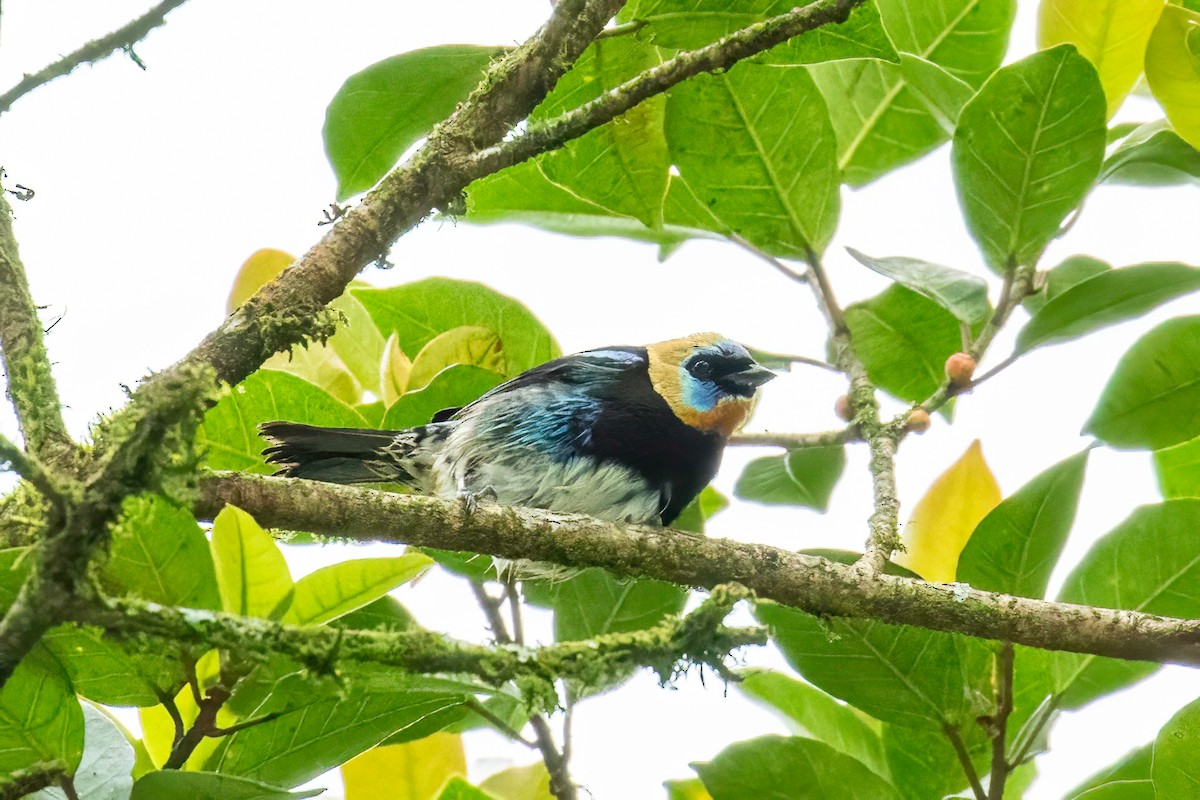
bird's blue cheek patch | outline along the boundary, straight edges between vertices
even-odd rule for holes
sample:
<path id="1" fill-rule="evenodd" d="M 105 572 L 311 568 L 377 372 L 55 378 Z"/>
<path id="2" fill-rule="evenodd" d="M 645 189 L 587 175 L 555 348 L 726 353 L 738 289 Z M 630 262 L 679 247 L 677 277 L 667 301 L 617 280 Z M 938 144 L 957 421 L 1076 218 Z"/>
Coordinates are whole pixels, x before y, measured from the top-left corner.
<path id="1" fill-rule="evenodd" d="M 683 403 L 693 410 L 699 412 L 706 412 L 711 410 L 719 401 L 721 393 L 718 387 L 713 383 L 699 380 L 686 371 L 681 365 L 680 370 L 681 391 Z"/>

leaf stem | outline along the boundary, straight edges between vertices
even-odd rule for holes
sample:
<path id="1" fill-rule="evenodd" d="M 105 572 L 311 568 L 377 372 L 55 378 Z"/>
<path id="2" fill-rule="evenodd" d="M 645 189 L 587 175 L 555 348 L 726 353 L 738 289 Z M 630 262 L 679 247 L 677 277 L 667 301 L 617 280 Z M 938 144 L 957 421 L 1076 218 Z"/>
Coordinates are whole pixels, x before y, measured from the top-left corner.
<path id="1" fill-rule="evenodd" d="M 1013 709 L 1013 692 L 1014 648 L 1011 642 L 1003 642 L 995 658 L 996 690 L 996 712 L 993 724 L 989 732 L 992 738 L 992 750 L 991 773 L 987 797 L 997 800 L 1003 797 L 1005 784 L 1009 773 L 1014 765 L 1009 763 L 1006 758 L 1007 738 L 1007 723 Z"/>
<path id="2" fill-rule="evenodd" d="M 961 736 L 956 728 L 948 723 L 943 725 L 943 731 L 948 738 L 954 750 L 964 774 L 967 778 L 976 800 L 989 800 Z"/>

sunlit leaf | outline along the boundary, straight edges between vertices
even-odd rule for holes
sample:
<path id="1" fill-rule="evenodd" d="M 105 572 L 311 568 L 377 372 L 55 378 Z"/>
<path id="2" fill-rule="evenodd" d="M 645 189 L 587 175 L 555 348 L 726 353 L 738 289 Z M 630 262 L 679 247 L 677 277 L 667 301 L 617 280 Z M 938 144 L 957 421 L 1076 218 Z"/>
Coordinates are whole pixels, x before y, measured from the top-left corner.
<path id="1" fill-rule="evenodd" d="M 437 795 L 436 800 L 495 800 L 494 797 L 473 786 L 460 777 L 452 777 L 446 784 L 439 795 Z"/>
<path id="2" fill-rule="evenodd" d="M 337 198 L 339 202 L 370 188 L 386 174 L 409 146 L 428 133 L 435 123 L 448 116 L 480 81 L 488 64 L 504 52 L 502 48 L 471 45 L 441 45 L 408 52 L 385 59 L 349 77 L 340 88 L 328 107 L 323 132 L 326 152 L 338 180 Z"/>
<path id="3" fill-rule="evenodd" d="M 1151 771 L 1154 794 L 1158 798 L 1185 797 L 1194 794 L 1200 783 L 1200 759 L 1197 755 L 1200 744 L 1200 701 L 1193 701 L 1174 715 L 1159 732 L 1154 744 Z"/>
<path id="4" fill-rule="evenodd" d="M 1146 78 L 1152 92 L 1163 108 L 1175 131 L 1194 148 L 1200 148 L 1200 104 L 1196 99 L 1200 94 L 1200 11 L 1168 4 L 1163 9 L 1146 48 L 1145 57 Z"/>
<path id="5" fill-rule="evenodd" d="M 122 649 L 117 642 L 107 640 L 97 631 L 68 626 L 59 626 L 43 635 L 42 642 L 66 669 L 76 693 L 93 701 L 116 706 L 151 706 L 160 702 L 155 688 L 174 682 L 166 678 L 164 664 L 156 663 L 150 654 L 132 654 Z M 175 672 L 181 678 L 183 673 L 177 668 Z"/>
<path id="6" fill-rule="evenodd" d="M 1038 47 L 1043 49 L 1066 43 L 1074 45 L 1097 69 L 1107 100 L 1108 118 L 1114 115 L 1142 72 L 1146 46 L 1163 7 L 1162 0 L 1041 0 L 1039 8 Z"/>
<path id="7" fill-rule="evenodd" d="M 433 564 L 433 560 L 421 553 L 413 552 L 399 557 L 348 560 L 329 565 L 305 576 L 296 582 L 291 603 L 282 621 L 289 624 L 312 625 L 325 623 L 368 605 L 384 596 L 390 591 L 422 574 Z"/>
<path id="8" fill-rule="evenodd" d="M 1037 313 L 1051 300 L 1057 297 L 1076 285 L 1101 273 L 1112 269 L 1108 263 L 1090 256 L 1076 255 L 1065 259 L 1059 264 L 1044 273 L 1045 279 L 1041 291 L 1027 297 L 1022 302 L 1023 307 L 1032 315 Z"/>
<path id="9" fill-rule="evenodd" d="M 1172 129 L 1166 120 L 1158 120 L 1137 127 L 1112 151 L 1103 164 L 1100 180 L 1107 183 L 1153 186 L 1200 184 L 1200 150 L 1185 141 Z"/>
<path id="10" fill-rule="evenodd" d="M 462 326 L 480 326 L 495 332 L 501 337 L 509 376 L 514 376 L 561 355 L 553 337 L 540 321 L 522 304 L 479 283 L 459 281 L 445 278 L 430 278 L 386 289 L 356 289 L 351 292 L 364 306 L 380 331 L 397 333 L 399 346 L 407 353 L 417 353 L 438 334 Z"/>
<path id="11" fill-rule="evenodd" d="M 901 74 L 909 92 L 923 104 L 924 108 L 942 130 L 946 137 L 952 136 L 962 109 L 975 93 L 975 88 L 936 63 L 909 53 L 903 53 L 900 60 Z"/>
<path id="12" fill-rule="evenodd" d="M 671 780 L 664 781 L 664 786 L 667 791 L 667 800 L 713 800 L 704 785 L 698 778 Z"/>
<path id="13" fill-rule="evenodd" d="M 1078 206 L 1097 176 L 1104 154 L 1106 136 L 1104 95 L 1094 68 L 1070 46 L 1064 45 L 1032 55 L 997 71 L 963 109 L 954 137 L 952 156 L 956 186 L 966 221 L 989 266 L 1000 273 L 1036 261 L 1070 212 Z"/>
<path id="14" fill-rule="evenodd" d="M 550 777 L 543 762 L 539 762 L 526 766 L 512 767 L 491 775 L 480 784 L 480 788 L 497 800 L 554 800 L 550 787 Z"/>
<path id="15" fill-rule="evenodd" d="M 1159 485 L 1164 498 L 1191 497 L 1200 497 L 1200 437 L 1169 448 L 1155 451 L 1154 458 Z"/>
<path id="16" fill-rule="evenodd" d="M 84 716 L 67 675 L 57 660 L 44 647 L 34 646 L 19 663 L 0 691 L 0 774 L 8 774 L 41 762 L 59 762 L 72 774 L 80 762 L 84 744 Z"/>
<path id="17" fill-rule="evenodd" d="M 979 589 L 1041 599 L 1060 555 L 1074 519 L 1087 461 L 1088 451 L 1083 451 L 1046 470 L 999 504 L 978 524 L 960 555 L 956 572 L 956 579 Z"/>
<path id="18" fill-rule="evenodd" d="M 422 389 L 406 393 L 389 408 L 381 424 L 384 429 L 395 430 L 427 424 L 438 412 L 465 406 L 504 381 L 504 375 L 472 365 L 455 365 L 441 371 Z"/>
<path id="19" fill-rule="evenodd" d="M 987 282 L 980 277 L 955 269 L 913 258 L 899 257 L 874 258 L 851 248 L 847 249 L 851 256 L 870 269 L 935 302 L 947 310 L 963 323 L 973 326 L 983 322 L 991 314 L 987 296 Z"/>
<path id="20" fill-rule="evenodd" d="M 843 470 L 845 461 L 844 446 L 833 446 L 817 448 L 803 448 L 784 455 L 762 457 L 749 462 L 739 477 L 734 489 L 735 496 L 741 499 L 767 504 L 794 505 L 811 507 L 821 511 L 827 510 L 831 494 Z"/>
<path id="21" fill-rule="evenodd" d="M 345 324 L 328 340 L 328 344 L 363 388 L 380 396 L 379 367 L 384 351 L 384 339 L 361 304 L 348 290 L 330 304 L 331 308 L 341 313 L 345 318 Z M 348 289 L 366 285 L 355 282 Z"/>
<path id="22" fill-rule="evenodd" d="M 381 388 L 380 394 L 385 406 L 389 407 L 407 392 L 412 369 L 412 362 L 400 347 L 398 334 L 393 332 L 386 341 L 379 367 L 379 375 L 378 382 Z"/>
<path id="23" fill-rule="evenodd" d="M 809 247 L 819 253 L 827 245 L 837 225 L 840 201 L 835 139 L 823 98 L 803 68 L 780 68 L 744 62 L 719 75 L 701 75 L 674 88 L 667 101 L 666 134 L 674 161 L 689 188 L 719 222 L 761 249 L 779 256 L 803 257 Z M 688 224 L 721 230 L 699 219 Z"/>
<path id="24" fill-rule="evenodd" d="M 277 353 L 263 363 L 262 368 L 293 374 L 316 386 L 335 398 L 349 405 L 355 405 L 362 397 L 362 387 L 331 346 L 317 342 L 294 345 L 289 352 Z"/>
<path id="25" fill-rule="evenodd" d="M 89 704 L 83 704 L 82 709 L 85 729 L 84 744 L 81 760 L 73 778 L 74 800 L 129 800 L 133 784 L 132 772 L 135 761 L 134 749 L 123 733 L 106 714 Z M 29 795 L 30 800 L 67 800 L 64 792 L 57 788 L 49 788 Z"/>
<path id="26" fill-rule="evenodd" d="M 765 736 L 731 745 L 710 761 L 691 764 L 715 800 L 761 800 L 768 797 L 777 800 L 803 800 L 814 797 L 836 797 L 842 800 L 899 800 L 899 795 L 891 784 L 871 771 L 860 762 L 835 750 L 822 742 L 796 737 Z"/>
<path id="27" fill-rule="evenodd" d="M 909 521 L 902 530 L 905 552 L 895 557 L 896 562 L 914 571 L 928 581 L 945 583 L 954 582 L 960 554 L 978 525 L 1001 501 L 1000 489 L 983 456 L 980 443 L 977 439 L 959 459 L 937 478 L 914 508 Z"/>
<path id="28" fill-rule="evenodd" d="M 424 388 L 441 371 L 453 365 L 470 365 L 503 375 L 507 373 L 503 344 L 499 336 L 487 328 L 476 326 L 461 326 L 438 335 L 423 347 L 413 360 L 406 392 Z"/>
<path id="29" fill-rule="evenodd" d="M 256 523 L 249 514 L 234 506 L 226 505 L 215 518 L 212 533 L 212 555 L 224 610 L 234 614 L 276 619 L 285 612 L 293 594 L 293 584 L 287 564 L 274 539 Z"/>
<path id="30" fill-rule="evenodd" d="M 439 797 L 442 786 L 453 776 L 465 776 L 468 770 L 461 735 L 436 733 L 425 738 L 403 744 L 376 747 L 361 754 L 342 765 L 341 771 L 345 792 L 345 800 L 377 800 L 385 797 L 389 800 L 432 800 Z"/>
<path id="31" fill-rule="evenodd" d="M 225 314 L 231 314 L 253 296 L 257 291 L 282 273 L 295 259 L 291 254 L 277 249 L 265 248 L 254 252 L 243 262 L 236 276 L 226 304 Z"/>
<path id="32" fill-rule="evenodd" d="M 159 771 L 147 774 L 140 778 L 134 786 L 131 800 L 299 800 L 321 794 L 325 789 L 294 791 L 256 781 L 233 776 L 206 772 Z"/>
<path id="33" fill-rule="evenodd" d="M 1115 447 L 1159 449 L 1178 444 L 1200 435 L 1200 316 L 1174 318 L 1159 325 L 1135 342 L 1120 359 L 1094 410 L 1084 426 L 1084 431 Z"/>

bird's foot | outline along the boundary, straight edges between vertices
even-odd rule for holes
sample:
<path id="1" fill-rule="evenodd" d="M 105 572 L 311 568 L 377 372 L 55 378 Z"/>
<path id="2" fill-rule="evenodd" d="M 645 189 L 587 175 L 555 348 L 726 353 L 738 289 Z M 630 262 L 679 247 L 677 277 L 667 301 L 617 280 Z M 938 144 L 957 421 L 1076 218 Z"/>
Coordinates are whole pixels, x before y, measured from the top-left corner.
<path id="1" fill-rule="evenodd" d="M 460 487 L 457 493 L 457 498 L 465 516 L 469 517 L 475 514 L 481 502 L 494 503 L 498 501 L 498 496 L 494 489 L 489 486 L 478 492 L 473 492 L 465 488 Z"/>

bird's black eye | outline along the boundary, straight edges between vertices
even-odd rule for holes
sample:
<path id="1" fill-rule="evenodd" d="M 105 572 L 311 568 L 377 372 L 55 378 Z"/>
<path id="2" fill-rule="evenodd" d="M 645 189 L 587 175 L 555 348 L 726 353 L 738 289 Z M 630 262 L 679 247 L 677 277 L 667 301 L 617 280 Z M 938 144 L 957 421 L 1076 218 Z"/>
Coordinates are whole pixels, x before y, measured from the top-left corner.
<path id="1" fill-rule="evenodd" d="M 688 370 L 693 376 L 701 380 L 707 380 L 713 375 L 713 366 L 708 360 L 702 359 L 698 359 L 689 365 Z"/>

